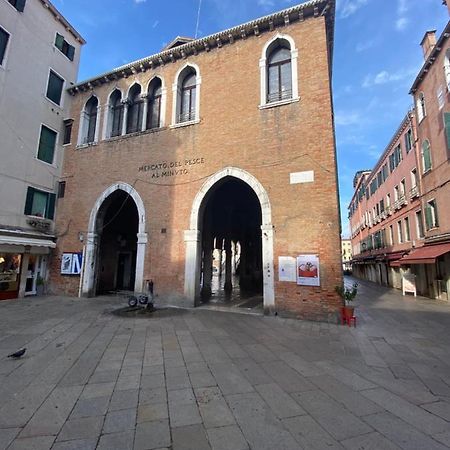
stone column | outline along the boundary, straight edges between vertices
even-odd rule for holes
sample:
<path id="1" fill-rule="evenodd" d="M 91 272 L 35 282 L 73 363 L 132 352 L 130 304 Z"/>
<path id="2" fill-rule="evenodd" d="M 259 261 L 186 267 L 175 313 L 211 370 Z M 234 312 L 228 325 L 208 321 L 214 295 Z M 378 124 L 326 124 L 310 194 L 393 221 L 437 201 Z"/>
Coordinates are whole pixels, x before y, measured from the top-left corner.
<path id="1" fill-rule="evenodd" d="M 84 269 L 82 275 L 83 279 L 81 293 L 82 297 L 90 297 L 95 295 L 95 276 L 96 268 L 97 260 L 96 262 L 97 254 L 98 236 L 96 233 L 88 232 L 87 235 L 86 241 L 85 260 L 83 265 Z"/>
<path id="2" fill-rule="evenodd" d="M 135 292 L 142 292 L 144 287 L 144 269 L 145 257 L 146 245 L 148 241 L 147 233 L 137 233 L 137 244 L 136 261 L 135 280 L 135 284 L 134 288 Z"/>
<path id="3" fill-rule="evenodd" d="M 225 240 L 225 276 L 224 291 L 227 293 L 231 293 L 233 287 L 232 284 L 232 259 L 231 242 L 230 238 L 227 237 Z"/>
<path id="4" fill-rule="evenodd" d="M 143 118 L 141 126 L 141 131 L 145 131 L 147 127 L 147 123 L 148 107 L 148 94 L 142 94 L 141 96 L 143 103 Z"/>
<path id="5" fill-rule="evenodd" d="M 200 231 L 196 228 L 191 230 L 185 230 L 184 234 L 184 238 L 186 246 L 185 265 L 185 283 L 184 290 L 185 296 L 188 300 L 191 306 L 195 306 L 195 303 L 198 298 L 200 283 L 199 277 L 200 267 L 200 244 L 199 240 L 200 236 Z"/>
<path id="6" fill-rule="evenodd" d="M 212 240 L 209 235 L 205 240 L 204 244 L 203 271 L 203 280 L 202 293 L 202 297 L 207 298 L 211 297 L 212 269 L 212 255 L 213 257 L 212 248 Z"/>
<path id="7" fill-rule="evenodd" d="M 275 306 L 274 283 L 274 265 L 273 244 L 274 232 L 272 224 L 261 225 L 262 235 L 262 251 L 263 273 L 263 285 L 264 305 L 264 309 L 267 314 Z"/>
<path id="8" fill-rule="evenodd" d="M 122 135 L 126 135 L 127 131 L 127 125 L 128 107 L 128 101 L 124 100 L 126 101 L 123 101 L 123 112 L 122 131 Z"/>
<path id="9" fill-rule="evenodd" d="M 23 298 L 25 295 L 26 285 L 28 270 L 30 252 L 30 248 L 25 247 L 25 251 L 22 257 L 21 262 L 21 269 L 19 285 L 19 289 L 18 296 L 19 298 Z"/>

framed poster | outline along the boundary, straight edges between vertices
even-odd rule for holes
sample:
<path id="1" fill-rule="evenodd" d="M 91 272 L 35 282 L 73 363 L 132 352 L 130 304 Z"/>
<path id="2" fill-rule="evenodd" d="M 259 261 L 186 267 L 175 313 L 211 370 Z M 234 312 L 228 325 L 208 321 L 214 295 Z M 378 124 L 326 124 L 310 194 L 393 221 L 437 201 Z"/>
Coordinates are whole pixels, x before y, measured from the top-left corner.
<path id="1" fill-rule="evenodd" d="M 320 286 L 320 264 L 318 255 L 308 254 L 310 255 L 301 255 L 297 256 L 297 274 L 297 285 L 312 286 Z"/>
<path id="2" fill-rule="evenodd" d="M 280 256 L 279 259 L 279 281 L 284 282 L 296 282 L 297 278 L 296 277 L 296 260 L 294 257 Z"/>
<path id="3" fill-rule="evenodd" d="M 78 275 L 81 273 L 82 261 L 82 253 L 63 253 L 61 263 L 61 274 L 66 275 Z"/>

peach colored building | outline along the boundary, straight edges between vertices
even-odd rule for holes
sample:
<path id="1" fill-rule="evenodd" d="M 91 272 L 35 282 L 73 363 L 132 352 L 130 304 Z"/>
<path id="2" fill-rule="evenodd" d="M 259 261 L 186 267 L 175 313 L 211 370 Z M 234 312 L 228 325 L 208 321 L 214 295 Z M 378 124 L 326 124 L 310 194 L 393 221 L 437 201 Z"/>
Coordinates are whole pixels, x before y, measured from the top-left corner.
<path id="1" fill-rule="evenodd" d="M 260 299 L 262 309 L 313 319 L 337 321 L 341 301 L 334 290 L 342 281 L 335 147 L 331 84 L 335 1 L 313 0 L 200 39 L 177 38 L 161 52 L 73 86 L 73 137 L 64 157 L 63 179 L 66 183 L 65 196 L 58 201 L 58 239 L 52 281 L 54 292 L 92 296 L 111 291 L 144 290 L 147 280 L 153 280 L 156 297 L 177 305 L 196 306 L 218 298 L 250 292 Z M 226 255 L 222 279 L 215 287 L 214 259 L 215 249 Z"/>
<path id="2" fill-rule="evenodd" d="M 355 276 L 392 287 L 401 288 L 402 278 L 406 270 L 399 265 L 399 260 L 413 249 L 422 246 L 424 237 L 423 216 L 420 199 L 420 184 L 415 147 L 416 135 L 415 117 L 413 112 L 408 112 L 374 168 L 370 171 L 365 171 L 355 174 L 355 192 L 349 207 L 350 222 L 353 253 L 353 272 Z M 425 294 L 427 286 L 421 286 L 419 281 L 418 291 Z"/>
<path id="3" fill-rule="evenodd" d="M 426 31 L 422 44 L 425 61 L 423 66 L 414 82 L 410 92 L 414 97 L 417 118 L 418 154 L 422 191 L 421 203 L 425 216 L 425 246 L 409 255 L 401 263 L 408 264 L 412 271 L 421 271 L 425 274 L 429 295 L 434 298 L 450 301 L 450 40 L 450 21 L 437 41 L 435 31 Z"/>

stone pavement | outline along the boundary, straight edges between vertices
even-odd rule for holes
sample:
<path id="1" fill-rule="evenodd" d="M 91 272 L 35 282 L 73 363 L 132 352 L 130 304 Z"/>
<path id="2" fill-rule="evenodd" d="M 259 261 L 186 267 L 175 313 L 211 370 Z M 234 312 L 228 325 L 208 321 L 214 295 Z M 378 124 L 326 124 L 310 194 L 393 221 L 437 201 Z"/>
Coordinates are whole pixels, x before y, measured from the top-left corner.
<path id="1" fill-rule="evenodd" d="M 450 449 L 450 306 L 430 300 L 401 296 L 399 292 L 362 282 L 357 304 L 358 328 L 287 319 L 201 310 L 181 311 L 160 319 L 118 317 L 109 313 L 123 301 L 114 298 L 76 299 L 50 297 L 0 302 L 0 449 L 17 450 L 135 449 L 212 450 L 367 449 Z M 6 354 L 25 346 L 27 350 L 25 357 L 17 361 L 6 360 Z"/>

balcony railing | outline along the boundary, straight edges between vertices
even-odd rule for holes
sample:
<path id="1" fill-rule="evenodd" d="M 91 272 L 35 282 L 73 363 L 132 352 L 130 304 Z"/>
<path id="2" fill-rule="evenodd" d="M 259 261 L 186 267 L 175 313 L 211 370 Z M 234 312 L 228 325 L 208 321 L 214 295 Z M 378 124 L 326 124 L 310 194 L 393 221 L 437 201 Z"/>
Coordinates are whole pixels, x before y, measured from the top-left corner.
<path id="1" fill-rule="evenodd" d="M 410 191 L 409 194 L 411 199 L 412 199 L 419 196 L 418 186 L 417 188 L 417 186 L 413 186 Z"/>

